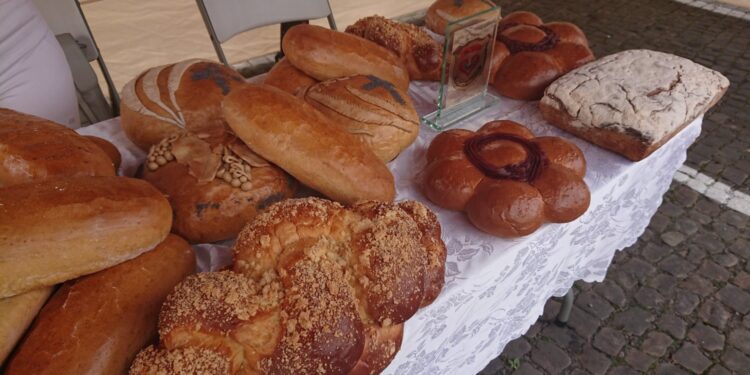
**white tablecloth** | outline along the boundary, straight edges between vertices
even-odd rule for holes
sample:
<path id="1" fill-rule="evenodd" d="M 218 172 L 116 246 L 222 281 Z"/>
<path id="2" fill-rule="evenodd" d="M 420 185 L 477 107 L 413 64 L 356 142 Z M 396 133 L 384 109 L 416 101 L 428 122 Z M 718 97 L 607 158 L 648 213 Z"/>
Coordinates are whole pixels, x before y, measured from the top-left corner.
<path id="1" fill-rule="evenodd" d="M 425 126 L 415 143 L 389 165 L 396 178 L 398 199 L 414 199 L 425 202 L 437 213 L 443 229 L 443 238 L 448 248 L 445 289 L 434 303 L 420 311 L 406 323 L 402 347 L 386 374 L 475 374 L 500 353 L 508 342 L 523 334 L 541 315 L 545 302 L 552 296 L 562 296 L 579 278 L 589 282 L 602 280 L 615 252 L 634 243 L 644 230 L 660 204 L 676 170 L 685 161 L 687 149 L 699 135 L 702 118 L 696 120 L 668 143 L 645 160 L 635 163 L 562 132 L 545 123 L 537 109 L 537 102 L 521 102 L 504 99 L 500 104 L 463 123 L 459 127 L 475 130 L 490 120 L 509 119 L 525 124 L 537 135 L 554 135 L 570 139 L 583 150 L 588 164 L 586 181 L 592 193 L 590 209 L 576 221 L 565 224 L 546 224 L 533 234 L 519 239 L 500 239 L 483 233 L 474 228 L 461 213 L 444 210 L 429 203 L 418 191 L 413 177 L 424 165 L 424 152 L 436 133 Z M 122 174 L 131 176 L 144 156 L 121 132 L 117 118 L 78 130 L 83 134 L 97 135 L 113 141 L 123 154 Z M 415 83 L 409 91 L 421 115 L 432 110 L 435 84 Z M 206 269 L 226 260 L 226 246 L 204 246 L 197 247 L 201 268 Z"/>

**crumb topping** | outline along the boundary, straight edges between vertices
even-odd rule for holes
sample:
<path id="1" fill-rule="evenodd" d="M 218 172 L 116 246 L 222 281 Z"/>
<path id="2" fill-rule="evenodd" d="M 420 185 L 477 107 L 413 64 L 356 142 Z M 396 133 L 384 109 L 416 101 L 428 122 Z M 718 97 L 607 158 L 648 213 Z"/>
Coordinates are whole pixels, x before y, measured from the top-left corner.
<path id="1" fill-rule="evenodd" d="M 161 349 L 157 349 L 152 346 L 148 346 L 137 355 L 130 368 L 129 375 L 193 375 L 197 374 L 206 375 L 225 375 L 230 373 L 230 363 L 229 359 L 217 352 L 209 349 L 196 347 L 188 347 L 169 350 Z"/>

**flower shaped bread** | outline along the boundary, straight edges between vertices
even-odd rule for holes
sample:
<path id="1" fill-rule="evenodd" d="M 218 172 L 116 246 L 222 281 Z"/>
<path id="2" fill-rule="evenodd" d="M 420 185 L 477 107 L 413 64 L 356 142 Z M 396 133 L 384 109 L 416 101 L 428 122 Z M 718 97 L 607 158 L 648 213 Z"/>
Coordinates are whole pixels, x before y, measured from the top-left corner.
<path id="1" fill-rule="evenodd" d="M 493 86 L 504 96 L 522 100 L 537 100 L 542 97 L 545 89 L 551 82 L 566 73 L 595 59 L 589 47 L 586 36 L 576 25 L 566 22 L 551 22 L 543 24 L 542 20 L 535 14 L 530 12 L 513 12 L 504 17 L 498 25 L 497 40 L 493 53 L 493 69 L 494 73 Z"/>
<path id="2" fill-rule="evenodd" d="M 434 139 L 427 150 L 427 166 L 421 175 L 423 193 L 435 204 L 448 209 L 466 212 L 469 219 L 477 228 L 494 235 L 508 237 L 522 236 L 532 233 L 546 221 L 561 223 L 574 220 L 586 211 L 590 202 L 590 193 L 583 179 L 586 167 L 585 158 L 578 147 L 558 137 L 535 137 L 527 128 L 513 121 L 501 120 L 487 123 L 476 132 L 460 129 L 443 132 Z"/>

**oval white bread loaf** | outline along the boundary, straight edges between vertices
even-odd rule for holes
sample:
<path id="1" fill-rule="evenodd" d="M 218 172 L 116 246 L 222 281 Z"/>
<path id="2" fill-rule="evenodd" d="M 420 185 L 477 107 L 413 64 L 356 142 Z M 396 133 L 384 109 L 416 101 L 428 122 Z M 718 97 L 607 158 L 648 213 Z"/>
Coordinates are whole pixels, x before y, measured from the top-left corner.
<path id="1" fill-rule="evenodd" d="M 170 235 L 154 249 L 119 265 L 65 284 L 59 289 L 44 308 L 8 365 L 6 375 L 19 374 L 77 375 L 82 374 L 121 374 L 125 373 L 136 353 L 155 336 L 159 310 L 168 293 L 184 278 L 195 271 L 195 256 L 187 242 L 175 235 Z"/>
<path id="2" fill-rule="evenodd" d="M 154 247 L 166 237 L 171 227 L 172 211 L 168 202 L 158 190 L 145 181 L 121 177 L 94 177 L 84 176 L 0 188 L 0 298 L 8 297 L 41 287 L 48 286 L 101 270 L 133 258 Z"/>
<path id="3" fill-rule="evenodd" d="M 286 57 L 294 66 L 310 76 L 320 81 L 354 75 L 373 75 L 384 79 L 393 83 L 404 90 L 408 89 L 409 81 L 408 71 L 399 58 L 395 53 L 375 43 L 351 34 L 334 31 L 320 26 L 301 24 L 290 28 L 282 40 L 282 48 Z"/>
<path id="4" fill-rule="evenodd" d="M 223 103 L 224 117 L 237 136 L 259 155 L 277 165 L 306 185 L 335 200 L 346 203 L 353 203 L 364 200 L 392 201 L 395 195 L 394 178 L 388 169 L 369 148 L 349 133 L 333 123 L 317 110 L 303 100 L 274 87 L 262 85 L 248 85 L 229 94 Z"/>
<path id="5" fill-rule="evenodd" d="M 45 287 L 7 298 L 0 299 L 0 335 L 0 366 L 2 364 L 35 317 L 53 290 L 53 287 Z"/>

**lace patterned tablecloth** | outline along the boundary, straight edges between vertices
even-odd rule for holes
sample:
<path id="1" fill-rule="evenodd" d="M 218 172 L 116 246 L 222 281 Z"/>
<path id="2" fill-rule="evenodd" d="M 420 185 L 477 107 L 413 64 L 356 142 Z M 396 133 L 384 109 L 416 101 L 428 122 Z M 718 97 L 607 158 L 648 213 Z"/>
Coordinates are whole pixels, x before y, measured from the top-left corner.
<path id="1" fill-rule="evenodd" d="M 463 214 L 442 209 L 430 203 L 420 194 L 415 182 L 415 174 L 423 168 L 426 148 L 437 133 L 424 127 L 414 144 L 389 165 L 396 178 L 398 199 L 414 199 L 424 202 L 437 213 L 443 229 L 443 238 L 448 248 L 445 289 L 434 303 L 420 311 L 406 323 L 402 348 L 385 374 L 475 374 L 500 353 L 508 342 L 523 334 L 541 315 L 545 302 L 552 296 L 563 296 L 575 280 L 602 281 L 616 251 L 633 244 L 642 233 L 659 206 L 676 170 L 685 161 L 687 149 L 700 134 L 702 118 L 696 120 L 664 146 L 645 160 L 635 163 L 569 135 L 545 123 L 537 108 L 537 102 L 519 102 L 503 98 L 500 104 L 462 123 L 458 127 L 475 130 L 489 120 L 510 119 L 526 125 L 537 135 L 554 135 L 570 139 L 583 150 L 588 164 L 586 181 L 592 193 L 590 209 L 576 221 L 565 224 L 545 224 L 532 235 L 515 239 L 500 239 L 480 232 L 469 223 Z M 80 133 L 101 136 L 115 143 L 123 155 L 122 175 L 132 175 L 145 156 L 121 132 L 118 118 L 79 129 Z M 229 244 L 196 246 L 199 266 L 203 271 L 227 263 Z M 414 83 L 409 91 L 421 115 L 431 111 L 436 84 Z"/>

